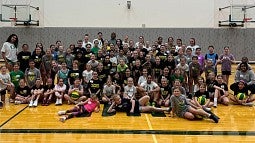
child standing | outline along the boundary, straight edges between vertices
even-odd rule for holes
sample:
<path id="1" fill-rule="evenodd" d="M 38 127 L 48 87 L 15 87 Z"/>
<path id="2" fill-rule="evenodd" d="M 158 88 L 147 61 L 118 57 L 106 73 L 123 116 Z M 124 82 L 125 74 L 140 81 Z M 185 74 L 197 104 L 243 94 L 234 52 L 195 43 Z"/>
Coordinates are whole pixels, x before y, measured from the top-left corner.
<path id="1" fill-rule="evenodd" d="M 197 79 L 200 75 L 201 68 L 198 62 L 198 58 L 197 56 L 193 56 L 192 59 L 192 61 L 189 66 L 189 74 L 188 81 L 189 87 L 189 91 L 192 91 L 193 83 L 193 82 L 196 83 L 197 81 Z"/>
<path id="2" fill-rule="evenodd" d="M 218 63 L 221 63 L 222 67 L 221 65 L 221 69 L 223 77 L 223 78 L 227 85 L 228 85 L 229 79 L 230 74 L 231 76 L 231 65 L 235 63 L 235 60 L 233 55 L 231 54 L 230 53 L 229 47 L 227 46 L 225 46 L 224 49 L 224 53 L 221 55 L 220 55 Z"/>
<path id="3" fill-rule="evenodd" d="M 75 117 L 85 117 L 90 116 L 93 111 L 98 112 L 100 111 L 100 104 L 98 100 L 97 95 L 93 94 L 93 96 L 92 94 L 90 99 L 89 97 L 86 101 L 82 102 L 81 102 L 77 104 L 71 109 L 64 111 L 59 111 L 58 114 L 59 116 L 64 115 L 66 115 L 59 118 L 61 119 L 58 119 L 62 122 L 65 122 L 65 120 Z"/>

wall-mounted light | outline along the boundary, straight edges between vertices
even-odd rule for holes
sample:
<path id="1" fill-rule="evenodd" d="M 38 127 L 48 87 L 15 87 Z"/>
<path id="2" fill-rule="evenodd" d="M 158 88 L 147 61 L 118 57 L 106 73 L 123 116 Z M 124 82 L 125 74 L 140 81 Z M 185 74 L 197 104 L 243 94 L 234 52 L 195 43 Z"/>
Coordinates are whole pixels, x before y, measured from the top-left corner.
<path id="1" fill-rule="evenodd" d="M 127 8 L 130 9 L 131 7 L 131 1 L 127 1 Z"/>

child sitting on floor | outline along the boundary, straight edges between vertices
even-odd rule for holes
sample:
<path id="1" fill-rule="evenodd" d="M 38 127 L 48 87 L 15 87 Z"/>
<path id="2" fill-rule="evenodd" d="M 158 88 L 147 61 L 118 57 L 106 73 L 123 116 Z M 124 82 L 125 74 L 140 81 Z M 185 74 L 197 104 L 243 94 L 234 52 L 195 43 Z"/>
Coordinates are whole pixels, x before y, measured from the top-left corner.
<path id="1" fill-rule="evenodd" d="M 92 94 L 91 97 L 92 98 L 89 98 L 85 101 L 77 104 L 72 108 L 68 110 L 63 111 L 59 111 L 58 114 L 59 116 L 64 115 L 58 119 L 62 122 L 65 122 L 65 120 L 75 117 L 86 117 L 90 116 L 93 111 L 98 112 L 100 111 L 100 102 L 99 104 L 98 98 L 96 94 Z"/>

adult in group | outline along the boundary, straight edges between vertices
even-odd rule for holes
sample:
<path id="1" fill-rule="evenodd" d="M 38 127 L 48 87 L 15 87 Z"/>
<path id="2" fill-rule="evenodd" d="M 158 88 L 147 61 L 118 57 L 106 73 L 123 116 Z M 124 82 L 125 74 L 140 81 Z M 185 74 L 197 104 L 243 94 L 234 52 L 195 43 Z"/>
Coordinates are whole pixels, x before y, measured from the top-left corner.
<path id="1" fill-rule="evenodd" d="M 17 58 L 17 54 L 18 48 L 17 50 L 18 42 L 18 36 L 15 34 L 11 34 L 6 41 L 6 43 L 5 41 L 1 50 L 2 56 L 5 62 L 5 64 L 9 71 L 12 71 L 14 63 L 15 63 L 19 60 Z"/>

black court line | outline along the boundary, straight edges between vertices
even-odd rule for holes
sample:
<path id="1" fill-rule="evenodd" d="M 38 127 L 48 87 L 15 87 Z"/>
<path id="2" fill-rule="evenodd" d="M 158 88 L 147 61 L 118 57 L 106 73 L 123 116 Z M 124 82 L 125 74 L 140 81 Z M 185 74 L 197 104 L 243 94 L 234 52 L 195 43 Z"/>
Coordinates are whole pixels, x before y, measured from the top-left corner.
<path id="1" fill-rule="evenodd" d="M 15 117 L 23 111 L 28 107 L 28 105 L 21 110 L 15 114 L 7 120 L 2 124 L 1 123 L 0 128 L 3 126 Z"/>
<path id="2" fill-rule="evenodd" d="M 188 131 L 168 130 L 126 130 L 108 129 L 0 129 L 0 134 L 3 133 L 59 133 L 64 134 L 68 133 L 79 134 L 147 134 L 166 135 L 218 135 L 229 136 L 227 135 L 234 136 L 255 136 L 255 131 Z"/>

